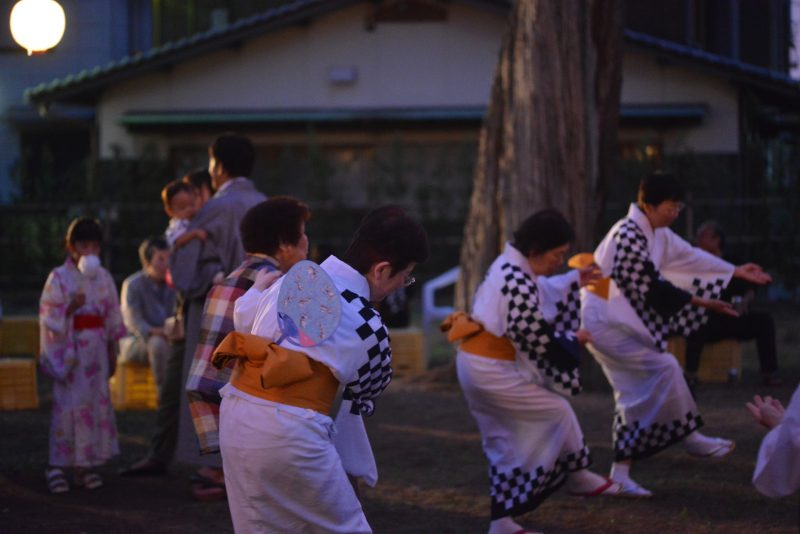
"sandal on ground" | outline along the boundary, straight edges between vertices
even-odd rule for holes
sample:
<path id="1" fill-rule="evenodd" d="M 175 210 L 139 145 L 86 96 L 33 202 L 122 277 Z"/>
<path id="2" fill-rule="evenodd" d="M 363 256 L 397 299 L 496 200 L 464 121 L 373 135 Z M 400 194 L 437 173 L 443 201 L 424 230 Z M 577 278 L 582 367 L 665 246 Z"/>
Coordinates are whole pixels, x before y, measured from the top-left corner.
<path id="1" fill-rule="evenodd" d="M 634 481 L 630 479 L 622 481 L 615 481 L 621 486 L 621 490 L 613 496 L 624 498 L 635 499 L 650 499 L 654 495 L 650 491 L 644 488 Z"/>
<path id="2" fill-rule="evenodd" d="M 94 490 L 103 486 L 103 480 L 98 473 L 91 471 L 85 471 L 75 474 L 75 487 L 82 487 L 88 490 Z"/>
<path id="3" fill-rule="evenodd" d="M 593 490 L 588 492 L 576 492 L 572 491 L 568 492 L 570 496 L 585 497 L 610 496 L 615 496 L 622 491 L 622 484 L 616 482 L 609 478 L 606 478 L 604 483 Z"/>
<path id="4" fill-rule="evenodd" d="M 63 470 L 57 467 L 55 467 L 46 469 L 45 474 L 46 479 L 49 491 L 53 494 L 59 494 L 69 491 L 70 487 Z"/>
<path id="5" fill-rule="evenodd" d="M 199 501 L 218 501 L 226 498 L 225 482 L 218 482 L 199 473 L 195 473 L 190 477 L 191 485 L 191 494 L 193 499 Z"/>
<path id="6" fill-rule="evenodd" d="M 709 449 L 701 451 L 687 444 L 685 448 L 688 454 L 697 457 L 704 458 L 721 459 L 726 457 L 734 451 L 735 447 L 735 442 L 721 438 L 713 438 L 715 442 Z"/>

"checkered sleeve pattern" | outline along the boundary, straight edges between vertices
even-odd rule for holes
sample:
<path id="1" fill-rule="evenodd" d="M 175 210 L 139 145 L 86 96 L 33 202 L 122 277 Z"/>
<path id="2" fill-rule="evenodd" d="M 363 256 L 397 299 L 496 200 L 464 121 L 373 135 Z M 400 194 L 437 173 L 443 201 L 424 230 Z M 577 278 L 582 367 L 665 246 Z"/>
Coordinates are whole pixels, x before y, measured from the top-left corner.
<path id="1" fill-rule="evenodd" d="M 227 334 L 234 330 L 233 315 L 235 301 L 251 287 L 259 270 L 277 270 L 276 266 L 264 259 L 248 260 L 228 276 L 222 284 L 214 286 L 209 292 L 206 299 L 201 320 L 201 329 L 186 385 L 190 411 L 195 428 L 201 453 L 205 454 L 219 452 L 219 407 L 221 400 L 218 391 L 228 382 L 231 370 L 227 368 L 217 369 L 211 364 L 211 357 L 215 348 Z"/>
<path id="2" fill-rule="evenodd" d="M 611 277 L 620 289 L 654 339 L 657 347 L 663 352 L 666 348 L 667 339 L 670 329 L 668 322 L 644 301 L 653 281 L 653 276 L 658 274 L 649 259 L 646 237 L 640 228 L 633 221 L 629 220 L 621 225 L 614 236 L 616 249 Z"/>
<path id="3" fill-rule="evenodd" d="M 387 329 L 383 323 L 380 315 L 366 299 L 349 290 L 344 290 L 341 294 L 347 304 L 355 309 L 363 322 L 356 329 L 356 333 L 362 341 L 362 345 L 365 349 L 366 362 L 358 369 L 358 377 L 346 385 L 343 395 L 343 399 L 352 401 L 352 413 L 370 416 L 374 411 L 374 401 L 386 388 L 390 382 L 392 377 L 390 338 Z"/>
<path id="4" fill-rule="evenodd" d="M 637 420 L 625 425 L 621 414 L 617 412 L 614 419 L 614 447 L 615 461 L 638 460 L 646 458 L 681 440 L 694 431 L 702 427 L 704 425 L 701 415 L 688 411 L 683 418 L 675 419 L 669 423 L 656 422 L 646 428 L 642 428 Z"/>
<path id="5" fill-rule="evenodd" d="M 617 247 L 611 276 L 654 339 L 656 348 L 662 352 L 667 350 L 667 338 L 672 334 L 688 335 L 698 329 L 707 319 L 705 309 L 687 304 L 676 313 L 666 318 L 646 303 L 646 296 L 656 278 L 663 280 L 648 257 L 647 240 L 641 229 L 633 221 L 629 220 L 620 226 L 614 237 Z M 718 298 L 725 286 L 724 280 L 716 279 L 705 284 L 699 279 L 695 279 L 689 292 L 700 297 Z"/>
<path id="6" fill-rule="evenodd" d="M 545 386 L 567 395 L 577 395 L 581 389 L 578 361 L 566 354 L 555 340 L 557 333 L 545 319 L 539 309 L 538 290 L 533 279 L 518 266 L 506 263 L 501 266 L 504 283 L 501 292 L 508 300 L 507 327 L 508 336 L 519 352 L 526 354 L 543 375 L 547 382 Z M 564 328 L 568 323 L 570 318 L 560 313 L 559 327 Z M 573 305 L 578 305 L 577 299 Z"/>
<path id="7" fill-rule="evenodd" d="M 578 331 L 581 323 L 580 314 L 580 287 L 577 282 L 573 282 L 570 286 L 568 291 L 564 300 L 556 303 L 557 313 L 553 322 L 553 327 L 556 333 L 565 332 L 569 332 L 573 333 Z"/>
<path id="8" fill-rule="evenodd" d="M 708 316 L 706 309 L 688 304 L 681 309 L 678 313 L 670 318 L 670 331 L 677 334 L 685 337 L 697 331 L 701 326 L 707 322 Z M 699 278 L 695 278 L 692 283 L 690 291 L 693 295 L 703 298 L 710 299 L 719 299 L 726 285 L 725 281 L 720 278 L 714 279 L 704 284 Z"/>
<path id="9" fill-rule="evenodd" d="M 591 465 L 591 460 L 588 447 L 584 444 L 583 449 L 562 455 L 551 468 L 547 469 L 543 466 L 538 466 L 534 471 L 527 471 L 517 466 L 510 470 L 502 471 L 495 465 L 490 466 L 489 474 L 490 478 L 491 520 L 509 516 L 515 516 L 535 510 L 546 498 L 560 487 L 565 481 L 568 473 L 587 468 Z"/>

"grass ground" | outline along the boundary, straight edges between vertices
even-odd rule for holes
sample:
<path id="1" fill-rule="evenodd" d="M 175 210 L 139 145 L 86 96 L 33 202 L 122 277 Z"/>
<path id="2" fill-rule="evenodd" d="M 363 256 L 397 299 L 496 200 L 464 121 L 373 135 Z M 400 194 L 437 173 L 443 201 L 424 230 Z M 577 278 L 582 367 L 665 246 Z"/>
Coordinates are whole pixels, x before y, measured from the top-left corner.
<path id="1" fill-rule="evenodd" d="M 535 511 L 520 518 L 523 524 L 550 533 L 720 532 L 793 533 L 800 531 L 800 509 L 797 496 L 775 500 L 760 496 L 749 482 L 763 432 L 752 423 L 742 405 L 756 393 L 760 393 L 753 349 L 747 347 L 742 384 L 701 385 L 697 401 L 707 424 L 706 433 L 737 439 L 737 449 L 727 460 L 716 462 L 689 458 L 678 445 L 634 466 L 634 477 L 656 494 L 653 500 L 575 499 L 560 491 Z M 367 516 L 376 533 L 485 533 L 488 523 L 487 468 L 476 427 L 455 384 L 431 383 L 419 377 L 398 378 L 379 402 L 376 415 L 367 422 L 381 474 L 377 487 L 363 489 L 362 499 Z M 154 418 L 154 412 L 123 412 L 118 414 L 122 454 L 103 469 L 107 486 L 96 492 L 74 490 L 61 496 L 48 495 L 42 474 L 46 463 L 49 408 L 46 381 L 41 382 L 43 405 L 36 411 L 0 412 L 0 533 L 212 532 L 232 532 L 225 502 L 201 503 L 190 501 L 188 481 L 192 466 L 176 465 L 164 479 L 129 479 L 114 477 L 114 471 L 145 454 Z M 573 404 L 593 454 L 595 470 L 605 474 L 611 462 L 610 431 L 613 403 L 608 389 L 601 384 L 576 398 Z M 797 357 L 800 334 L 794 326 L 799 314 L 782 311 L 779 316 L 779 340 L 785 385 L 768 390 L 786 403 L 800 378 L 800 361 Z"/>

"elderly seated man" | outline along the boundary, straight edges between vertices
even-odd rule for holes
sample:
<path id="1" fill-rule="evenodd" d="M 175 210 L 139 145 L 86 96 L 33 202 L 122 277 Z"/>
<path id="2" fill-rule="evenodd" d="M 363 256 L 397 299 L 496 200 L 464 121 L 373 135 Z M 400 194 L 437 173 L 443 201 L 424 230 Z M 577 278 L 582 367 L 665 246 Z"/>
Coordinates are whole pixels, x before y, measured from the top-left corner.
<path id="1" fill-rule="evenodd" d="M 167 242 L 160 236 L 146 239 L 139 247 L 139 253 L 142 269 L 124 280 L 121 291 L 121 310 L 124 322 L 131 335 L 121 342 L 121 360 L 128 361 L 149 362 L 157 389 L 160 402 L 166 371 L 166 363 L 171 351 L 165 324 L 175 309 L 176 292 L 166 282 L 170 251 Z"/>
<path id="2" fill-rule="evenodd" d="M 762 385 L 767 386 L 781 385 L 783 381 L 778 374 L 775 325 L 772 316 L 766 312 L 749 310 L 749 304 L 754 298 L 754 286 L 748 282 L 734 279 L 723 293 L 721 299 L 731 301 L 739 313 L 738 317 L 720 314 L 711 314 L 706 324 L 687 338 L 686 359 L 685 369 L 687 382 L 693 391 L 697 385 L 697 375 L 703 345 L 726 339 L 735 339 L 740 341 L 755 340 L 759 359 Z M 721 226 L 713 221 L 706 221 L 698 228 L 695 242 L 696 246 L 718 257 L 722 257 L 725 243 L 725 235 Z"/>

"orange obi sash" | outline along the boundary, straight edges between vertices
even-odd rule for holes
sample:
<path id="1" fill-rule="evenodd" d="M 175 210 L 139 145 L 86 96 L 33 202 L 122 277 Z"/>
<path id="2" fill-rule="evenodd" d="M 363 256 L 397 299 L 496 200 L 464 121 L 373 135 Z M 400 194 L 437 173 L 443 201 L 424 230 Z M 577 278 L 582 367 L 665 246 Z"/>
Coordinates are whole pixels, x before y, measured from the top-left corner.
<path id="1" fill-rule="evenodd" d="M 516 351 L 512 343 L 505 337 L 498 337 L 485 330 L 482 325 L 463 312 L 455 312 L 449 316 L 441 323 L 440 328 L 442 332 L 447 332 L 448 341 L 454 343 L 460 341 L 460 349 L 466 352 L 490 358 L 509 361 L 515 361 Z"/>
<path id="2" fill-rule="evenodd" d="M 608 300 L 610 284 L 610 278 L 606 277 L 607 278 L 601 278 L 594 282 L 584 287 L 588 290 L 604 300 Z M 583 269 L 595 263 L 592 253 L 579 253 L 568 259 L 567 266 L 573 269 Z"/>
<path id="3" fill-rule="evenodd" d="M 234 387 L 254 396 L 274 402 L 317 411 L 325 415 L 329 415 L 340 383 L 327 366 L 310 358 L 304 353 L 290 350 L 275 344 L 272 340 L 249 334 L 230 332 L 212 354 L 212 364 L 219 370 L 232 360 L 236 362 L 230 382 Z"/>
<path id="4" fill-rule="evenodd" d="M 73 318 L 73 330 L 102 329 L 104 326 L 104 317 L 99 315 L 75 315 Z"/>

